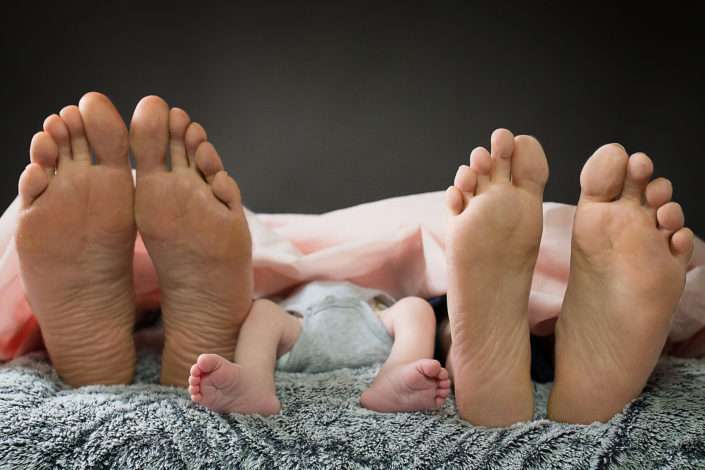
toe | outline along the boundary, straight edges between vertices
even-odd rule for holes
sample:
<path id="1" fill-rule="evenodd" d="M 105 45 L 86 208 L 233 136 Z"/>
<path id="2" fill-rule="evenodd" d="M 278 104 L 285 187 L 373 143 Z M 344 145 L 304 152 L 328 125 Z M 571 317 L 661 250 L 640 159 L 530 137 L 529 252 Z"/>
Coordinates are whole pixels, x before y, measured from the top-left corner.
<path id="1" fill-rule="evenodd" d="M 463 165 L 459 167 L 454 180 L 454 184 L 461 192 L 473 194 L 477 184 L 477 176 L 474 171 L 468 165 Z"/>
<path id="2" fill-rule="evenodd" d="M 213 178 L 211 185 L 213 193 L 216 197 L 231 209 L 233 209 L 241 205 L 241 197 L 238 185 L 236 183 L 224 170 L 220 170 Z"/>
<path id="3" fill-rule="evenodd" d="M 70 136 L 71 152 L 72 161 L 87 163 L 92 163 L 92 153 L 87 139 L 85 134 L 84 125 L 80 110 L 77 106 L 67 106 L 60 111 L 60 116 L 66 125 Z"/>
<path id="4" fill-rule="evenodd" d="M 546 157 L 542 147 L 538 140 L 533 137 L 525 135 L 516 136 L 514 151 L 512 158 L 511 169 L 511 175 L 512 183 L 516 186 L 541 195 L 548 179 L 549 173 L 548 165 Z"/>
<path id="5" fill-rule="evenodd" d="M 515 142 L 513 134 L 509 131 L 505 129 L 496 129 L 491 136 L 491 180 L 495 182 L 509 182 L 512 169 L 512 155 L 514 151 Z"/>
<path id="6" fill-rule="evenodd" d="M 588 160 L 584 166 L 580 176 L 581 192 L 580 200 L 606 202 L 614 200 L 622 190 L 626 171 L 628 156 L 624 148 L 617 144 L 609 144 L 599 148 Z"/>
<path id="7" fill-rule="evenodd" d="M 122 118 L 110 100 L 100 93 L 92 92 L 83 96 L 79 103 L 79 107 L 83 121 L 86 135 L 92 149 L 96 156 L 97 163 L 110 168 L 123 169 L 130 169 L 129 155 L 128 151 L 129 145 L 127 129 Z"/>
<path id="8" fill-rule="evenodd" d="M 50 116 L 44 121 L 43 128 L 45 132 L 49 134 L 57 146 L 58 152 L 58 162 L 54 161 L 52 165 L 52 172 L 53 174 L 54 167 L 62 162 L 66 162 L 72 160 L 71 151 L 71 143 L 68 128 L 63 120 L 59 115 L 55 114 Z M 57 160 L 55 156 L 53 160 Z"/>
<path id="9" fill-rule="evenodd" d="M 427 377 L 431 377 L 436 378 L 442 368 L 439 361 L 432 359 L 425 359 L 420 361 L 417 365 L 418 370 Z"/>
<path id="10" fill-rule="evenodd" d="M 193 377 L 198 377 L 203 374 L 202 373 L 202 372 L 198 366 L 198 364 L 193 364 L 190 370 L 190 375 Z"/>
<path id="11" fill-rule="evenodd" d="M 190 167 L 197 171 L 196 158 L 196 152 L 201 143 L 207 141 L 207 134 L 204 128 L 199 124 L 195 122 L 192 122 L 187 129 L 185 137 L 185 143 Z"/>
<path id="12" fill-rule="evenodd" d="M 40 194 L 45 190 L 49 183 L 49 178 L 43 168 L 38 164 L 34 163 L 30 163 L 24 170 L 19 179 L 18 190 L 20 198 L 20 205 L 21 209 L 25 209 L 29 207 Z"/>
<path id="13" fill-rule="evenodd" d="M 644 153 L 636 153 L 629 158 L 627 163 L 626 172 L 622 192 L 622 198 L 640 203 L 643 201 L 646 187 L 649 179 L 653 173 L 653 165 L 650 159 Z"/>
<path id="14" fill-rule="evenodd" d="M 449 215 L 456 215 L 460 214 L 466 205 L 468 198 L 474 194 L 477 184 L 478 177 L 473 169 L 466 165 L 463 165 L 459 167 L 454 180 L 454 185 L 449 187 L 446 193 L 446 197 L 445 201 L 446 209 Z"/>
<path id="15" fill-rule="evenodd" d="M 683 227 L 674 233 L 671 238 L 671 250 L 674 255 L 680 259 L 684 266 L 688 264 L 692 256 L 694 247 L 694 234 L 690 229 Z"/>
<path id="16" fill-rule="evenodd" d="M 167 103 L 157 96 L 147 96 L 140 101 L 135 110 L 131 121 L 129 138 L 135 161 L 137 176 L 147 175 L 151 173 L 167 171 L 167 150 L 169 143 L 169 109 Z"/>
<path id="17" fill-rule="evenodd" d="M 195 155 L 195 160 L 197 168 L 205 178 L 208 183 L 212 183 L 214 178 L 217 173 L 224 170 L 223 164 L 214 147 L 210 142 L 206 141 L 200 144 L 196 150 Z"/>
<path id="18" fill-rule="evenodd" d="M 439 389 L 437 395 L 444 398 L 448 396 L 450 393 L 450 388 L 448 387 L 443 387 Z"/>
<path id="19" fill-rule="evenodd" d="M 40 166 L 49 178 L 54 174 L 54 171 L 57 164 L 57 159 L 59 150 L 55 141 L 47 132 L 39 132 L 33 136 L 30 146 L 30 161 Z"/>
<path id="20" fill-rule="evenodd" d="M 659 228 L 669 233 L 675 232 L 684 226 L 684 215 L 681 206 L 675 202 L 669 202 L 658 208 L 656 214 Z"/>
<path id="21" fill-rule="evenodd" d="M 186 168 L 189 166 L 188 159 L 186 152 L 185 139 L 186 131 L 190 123 L 190 118 L 186 112 L 179 108 L 172 108 L 169 112 L 169 136 L 170 134 L 169 149 L 170 161 L 172 169 L 179 168 Z"/>
<path id="22" fill-rule="evenodd" d="M 476 193 L 479 192 L 483 192 L 490 182 L 490 173 L 492 165 L 492 159 L 489 152 L 484 147 L 477 147 L 472 152 L 470 156 L 470 168 L 473 170 L 477 177 Z"/>
<path id="23" fill-rule="evenodd" d="M 197 364 L 200 369 L 205 373 L 208 373 L 212 372 L 218 368 L 221 359 L 220 356 L 213 354 L 203 354 L 198 357 Z"/>
<path id="24" fill-rule="evenodd" d="M 462 192 L 455 186 L 451 186 L 446 190 L 445 199 L 446 212 L 448 216 L 455 216 L 459 215 L 462 211 L 464 207 L 464 197 Z"/>
<path id="25" fill-rule="evenodd" d="M 647 185 L 645 191 L 645 199 L 648 206 L 654 209 L 657 209 L 671 200 L 673 191 L 671 181 L 661 177 L 654 180 Z"/>

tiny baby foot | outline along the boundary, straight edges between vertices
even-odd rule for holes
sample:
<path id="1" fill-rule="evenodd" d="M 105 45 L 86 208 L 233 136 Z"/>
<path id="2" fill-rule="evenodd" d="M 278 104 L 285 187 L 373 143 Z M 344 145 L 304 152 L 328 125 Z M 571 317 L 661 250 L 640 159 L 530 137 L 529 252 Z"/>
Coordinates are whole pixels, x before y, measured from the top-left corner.
<path id="1" fill-rule="evenodd" d="M 280 412 L 280 404 L 274 392 L 261 384 L 266 381 L 261 380 L 261 372 L 253 370 L 248 370 L 215 354 L 204 354 L 198 357 L 197 363 L 191 367 L 189 381 L 189 392 L 193 401 L 217 412 L 224 413 L 257 414 L 264 416 L 274 415 Z"/>
<path id="2" fill-rule="evenodd" d="M 360 397 L 361 406 L 371 410 L 384 413 L 401 412 L 411 412 L 432 409 L 443 404 L 450 392 L 450 383 L 447 370 L 441 366 L 438 361 L 431 359 L 422 359 L 409 364 L 389 366 L 383 366 L 373 383 Z"/>

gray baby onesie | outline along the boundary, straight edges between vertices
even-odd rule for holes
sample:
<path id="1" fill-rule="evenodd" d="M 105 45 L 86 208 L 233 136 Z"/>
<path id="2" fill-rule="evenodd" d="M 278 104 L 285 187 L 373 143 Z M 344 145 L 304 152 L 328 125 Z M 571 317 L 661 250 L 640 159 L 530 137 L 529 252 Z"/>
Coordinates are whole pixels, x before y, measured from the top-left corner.
<path id="1" fill-rule="evenodd" d="M 393 340 L 368 303 L 372 298 L 390 307 L 395 301 L 392 297 L 381 291 L 360 287 L 346 281 L 318 281 L 307 284 L 293 295 L 279 304 L 286 310 L 303 315 L 303 325 L 298 338 L 291 350 L 278 359 L 276 369 L 281 371 L 314 373 L 328 371 L 346 367 L 352 368 L 384 362 L 390 353 Z"/>

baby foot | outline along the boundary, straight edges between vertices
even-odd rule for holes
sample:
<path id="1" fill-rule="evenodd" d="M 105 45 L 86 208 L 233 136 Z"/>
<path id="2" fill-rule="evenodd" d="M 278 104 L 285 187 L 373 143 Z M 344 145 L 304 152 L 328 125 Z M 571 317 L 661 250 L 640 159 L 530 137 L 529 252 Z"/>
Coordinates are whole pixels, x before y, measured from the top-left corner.
<path id="1" fill-rule="evenodd" d="M 236 183 L 224 170 L 220 158 L 200 125 L 191 122 L 185 112 L 177 108 L 170 109 L 162 99 L 152 96 L 142 99 L 136 108 L 131 124 L 130 139 L 136 163 L 135 217 L 138 229 L 156 269 L 162 294 L 162 312 L 165 334 L 161 376 L 161 384 L 186 386 L 189 368 L 196 360 L 200 352 L 207 351 L 232 359 L 239 328 L 251 305 L 253 288 L 250 234 Z M 167 148 L 170 154 L 171 170 L 167 165 Z"/>
<path id="2" fill-rule="evenodd" d="M 189 392 L 193 401 L 217 412 L 224 413 L 257 414 L 264 416 L 274 415 L 280 412 L 280 403 L 273 390 L 262 384 L 268 381 L 262 380 L 261 371 L 250 370 L 226 360 L 216 354 L 205 354 L 198 357 L 197 363 L 191 367 L 189 381 Z"/>
<path id="3" fill-rule="evenodd" d="M 670 201 L 673 188 L 663 177 L 646 184 L 654 171 L 651 160 L 644 154 L 628 155 L 619 145 L 605 145 L 588 160 L 581 174 L 582 192 L 574 220 L 569 283 L 556 327 L 556 373 L 548 410 L 549 418 L 557 421 L 580 423 L 609 420 L 641 392 L 659 357 L 665 342 L 671 318 L 680 298 L 685 281 L 686 267 L 693 249 L 693 233 L 683 227 L 684 219 L 680 206 Z"/>
<path id="4" fill-rule="evenodd" d="M 64 381 L 73 385 L 131 383 L 135 366 L 135 354 L 132 336 L 135 316 L 132 263 L 136 232 L 133 211 L 134 186 L 129 162 L 127 130 L 118 112 L 106 97 L 97 93 L 87 93 L 77 106 L 69 106 L 44 121 L 44 131 L 35 134 L 30 149 L 30 163 L 20 177 L 19 192 L 21 206 L 15 239 L 20 263 L 20 277 L 26 297 L 40 325 L 47 350 L 54 366 Z M 93 152 L 98 164 L 93 164 Z"/>
<path id="5" fill-rule="evenodd" d="M 391 367 L 383 366 L 373 383 L 360 397 L 361 406 L 371 410 L 384 413 L 401 412 L 411 412 L 432 409 L 443 404 L 450 392 L 450 383 L 447 370 L 442 367 L 438 361 L 431 359 L 422 359 L 409 364 L 405 364 Z"/>
<path id="6" fill-rule="evenodd" d="M 533 415 L 533 392 L 530 374 L 530 348 L 528 322 L 528 298 L 542 232 L 542 196 L 548 173 L 547 161 L 541 146 L 533 137 L 515 136 L 502 128 L 492 133 L 492 154 L 483 148 L 476 148 L 471 155 L 471 165 L 459 167 L 454 184 L 446 193 L 447 228 L 446 253 L 448 268 L 448 307 L 452 343 L 448 368 L 452 368 L 457 405 L 460 416 L 476 425 L 499 427 L 530 420 Z"/>

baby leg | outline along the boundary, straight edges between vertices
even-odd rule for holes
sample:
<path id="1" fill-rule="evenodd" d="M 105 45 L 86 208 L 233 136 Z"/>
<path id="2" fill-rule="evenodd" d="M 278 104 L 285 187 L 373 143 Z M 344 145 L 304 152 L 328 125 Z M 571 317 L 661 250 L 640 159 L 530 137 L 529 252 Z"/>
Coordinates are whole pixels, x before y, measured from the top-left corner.
<path id="1" fill-rule="evenodd" d="M 380 412 L 409 412 L 430 409 L 443 404 L 450 391 L 450 382 L 447 371 L 436 360 L 432 359 L 434 349 L 435 329 L 435 317 L 431 306 L 424 299 L 409 297 L 401 300 L 391 307 L 381 312 L 380 318 L 388 332 L 394 339 L 392 350 L 372 384 L 360 397 L 360 402 L 363 407 Z"/>
<path id="2" fill-rule="evenodd" d="M 274 372 L 277 358 L 289 351 L 298 337 L 301 327 L 300 321 L 282 309 L 279 305 L 267 300 L 257 300 L 253 305 L 242 326 L 235 353 L 235 363 L 231 362 L 216 354 L 202 354 L 191 368 L 189 382 L 189 392 L 194 402 L 199 403 L 214 411 L 225 413 L 258 414 L 267 416 L 279 413 L 280 405 L 275 393 Z"/>

